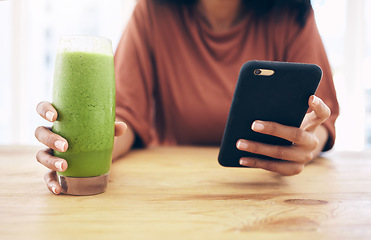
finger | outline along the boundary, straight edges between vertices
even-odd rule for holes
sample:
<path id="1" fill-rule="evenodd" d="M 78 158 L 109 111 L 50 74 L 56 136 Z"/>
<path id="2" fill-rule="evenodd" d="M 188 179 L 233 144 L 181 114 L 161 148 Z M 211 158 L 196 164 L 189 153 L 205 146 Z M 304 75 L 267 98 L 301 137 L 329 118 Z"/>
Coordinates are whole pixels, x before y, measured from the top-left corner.
<path id="1" fill-rule="evenodd" d="M 331 111 L 329 107 L 319 98 L 313 95 L 309 98 L 308 103 L 310 107 L 313 111 L 305 116 L 305 118 L 303 122 L 304 130 L 307 131 L 313 131 L 321 124 L 328 119 L 328 118 L 331 114 Z"/>
<path id="2" fill-rule="evenodd" d="M 119 136 L 123 135 L 126 131 L 127 129 L 127 125 L 123 122 L 115 122 L 115 136 Z"/>
<path id="3" fill-rule="evenodd" d="M 282 138 L 287 140 L 298 145 L 302 145 L 310 148 L 314 147 L 311 145 L 314 144 L 313 139 L 313 138 L 310 134 L 299 128 L 288 126 L 273 122 L 261 121 L 258 120 L 253 122 L 252 127 L 251 127 L 253 131 Z"/>
<path id="4" fill-rule="evenodd" d="M 308 162 L 313 159 L 312 151 L 306 151 L 301 148 L 294 146 L 287 146 L 273 145 L 265 144 L 257 142 L 244 140 L 240 139 L 237 143 L 237 149 L 248 152 L 262 155 L 272 157 L 277 159 L 295 162 L 304 163 Z"/>
<path id="5" fill-rule="evenodd" d="M 304 164 L 300 163 L 291 162 L 283 161 L 278 161 L 255 158 L 241 158 L 240 161 L 240 165 L 252 168 L 259 168 L 278 173 L 285 176 L 290 176 L 298 174 L 304 169 Z"/>
<path id="6" fill-rule="evenodd" d="M 313 111 L 309 112 L 311 113 L 306 113 L 306 114 L 300 127 L 300 128 L 304 130 L 308 128 L 307 127 L 311 125 L 312 123 L 317 117 L 316 113 Z"/>
<path id="7" fill-rule="evenodd" d="M 38 140 L 40 142 L 44 144 L 50 148 L 58 151 L 65 152 L 68 148 L 68 142 L 62 137 L 50 131 L 48 128 L 40 126 L 35 131 L 35 136 Z"/>
<path id="8" fill-rule="evenodd" d="M 57 118 L 57 112 L 55 109 L 49 102 L 44 101 L 42 102 L 41 102 L 37 105 L 36 110 L 40 116 L 44 118 L 46 120 L 50 122 L 54 122 Z"/>
<path id="9" fill-rule="evenodd" d="M 48 172 L 50 173 L 45 174 L 44 179 L 46 183 L 48 189 L 52 192 L 57 195 L 60 194 L 62 189 L 58 181 L 57 180 L 57 175 L 55 171 Z"/>
<path id="10" fill-rule="evenodd" d="M 63 172 L 68 168 L 68 164 L 66 160 L 61 158 L 56 157 L 52 155 L 52 149 L 47 149 L 45 150 L 41 150 L 37 153 L 36 158 L 38 162 L 50 169 L 56 171 Z"/>

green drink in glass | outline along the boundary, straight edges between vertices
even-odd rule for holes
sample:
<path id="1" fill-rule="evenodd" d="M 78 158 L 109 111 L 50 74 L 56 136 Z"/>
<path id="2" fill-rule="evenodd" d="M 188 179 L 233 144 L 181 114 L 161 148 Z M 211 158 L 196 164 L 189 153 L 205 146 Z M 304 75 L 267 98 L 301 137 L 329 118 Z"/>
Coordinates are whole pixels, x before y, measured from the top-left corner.
<path id="1" fill-rule="evenodd" d="M 82 36 L 61 37 L 59 44 L 56 60 L 53 88 L 53 105 L 58 113 L 58 117 L 52 128 L 54 132 L 65 138 L 68 142 L 68 150 L 64 152 L 54 151 L 55 156 L 65 159 L 68 163 L 68 169 L 64 172 L 58 172 L 58 178 L 62 188 L 62 193 L 74 195 L 90 195 L 104 192 L 107 186 L 112 157 L 114 134 L 115 110 L 115 83 L 113 54 L 111 41 L 105 38 Z"/>

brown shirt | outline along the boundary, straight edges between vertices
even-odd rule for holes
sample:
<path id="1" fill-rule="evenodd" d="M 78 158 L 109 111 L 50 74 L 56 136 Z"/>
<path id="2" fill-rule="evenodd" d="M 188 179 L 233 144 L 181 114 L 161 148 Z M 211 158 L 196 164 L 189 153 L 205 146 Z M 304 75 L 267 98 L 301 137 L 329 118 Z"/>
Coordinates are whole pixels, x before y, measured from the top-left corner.
<path id="1" fill-rule="evenodd" d="M 215 145 L 220 144 L 239 72 L 242 64 L 250 60 L 267 60 L 312 63 L 319 65 L 323 71 L 323 78 L 316 94 L 332 109 L 332 115 L 324 124 L 329 131 L 330 137 L 325 149 L 330 149 L 333 145 L 335 137 L 335 129 L 334 124 L 339 111 L 329 63 L 314 19 L 312 10 L 304 27 L 300 27 L 288 12 L 283 12 L 279 18 L 271 16 L 258 20 L 249 15 L 228 31 L 217 33 L 210 29 L 195 9 L 167 4 L 159 4 L 149 0 L 139 0 L 115 53 L 117 107 L 116 114 L 132 127 L 145 146 L 160 144 L 165 145 L 188 144 Z"/>

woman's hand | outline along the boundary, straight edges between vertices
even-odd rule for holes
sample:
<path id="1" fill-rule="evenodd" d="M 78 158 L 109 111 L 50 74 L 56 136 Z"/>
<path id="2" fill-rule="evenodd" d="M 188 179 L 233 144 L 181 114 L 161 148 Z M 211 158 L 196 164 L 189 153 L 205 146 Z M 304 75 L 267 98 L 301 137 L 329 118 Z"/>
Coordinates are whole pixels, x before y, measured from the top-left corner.
<path id="1" fill-rule="evenodd" d="M 64 153 L 68 148 L 68 144 L 67 140 L 51 131 L 51 128 L 40 126 L 35 130 L 35 136 L 39 141 L 48 147 L 47 149 L 39 151 L 36 156 L 37 161 L 51 170 L 52 170 L 43 177 L 49 190 L 56 194 L 60 194 L 61 190 L 61 187 L 57 180 L 56 171 L 63 172 L 68 168 L 68 162 L 64 159 L 53 156 L 53 149 Z M 38 104 L 36 109 L 39 115 L 49 122 L 53 122 L 57 120 L 58 114 L 55 108 L 48 102 L 42 102 Z M 115 136 L 119 136 L 124 134 L 127 128 L 126 124 L 122 122 L 115 123 Z"/>
<path id="2" fill-rule="evenodd" d="M 252 130 L 258 132 L 279 137 L 293 142 L 293 145 L 289 146 L 283 146 L 271 145 L 240 139 L 236 144 L 238 149 L 249 152 L 263 155 L 283 160 L 285 161 L 259 159 L 261 158 L 240 158 L 240 165 L 255 168 L 261 168 L 270 171 L 279 173 L 288 176 L 298 174 L 302 171 L 305 165 L 319 154 L 327 141 L 328 135 L 327 131 L 321 124 L 330 116 L 331 112 L 328 106 L 319 98 L 313 95 L 308 100 L 309 107 L 314 111 L 307 113 L 300 128 L 285 126 L 277 123 L 257 120 L 252 125 Z"/>

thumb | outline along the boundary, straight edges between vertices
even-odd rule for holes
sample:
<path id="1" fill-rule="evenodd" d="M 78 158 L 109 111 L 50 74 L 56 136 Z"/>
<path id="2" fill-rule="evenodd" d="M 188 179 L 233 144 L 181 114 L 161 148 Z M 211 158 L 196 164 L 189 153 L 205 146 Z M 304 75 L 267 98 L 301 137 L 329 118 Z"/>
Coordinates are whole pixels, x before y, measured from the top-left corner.
<path id="1" fill-rule="evenodd" d="M 119 136 L 123 135 L 126 131 L 127 129 L 127 125 L 123 122 L 115 122 L 115 136 Z"/>
<path id="2" fill-rule="evenodd" d="M 326 121 L 329 116 L 331 115 L 331 111 L 327 105 L 319 98 L 313 95 L 309 98 L 308 104 L 313 111 L 307 114 L 306 115 L 302 125 L 302 128 L 306 131 L 315 131 L 315 129 L 325 121 Z"/>

